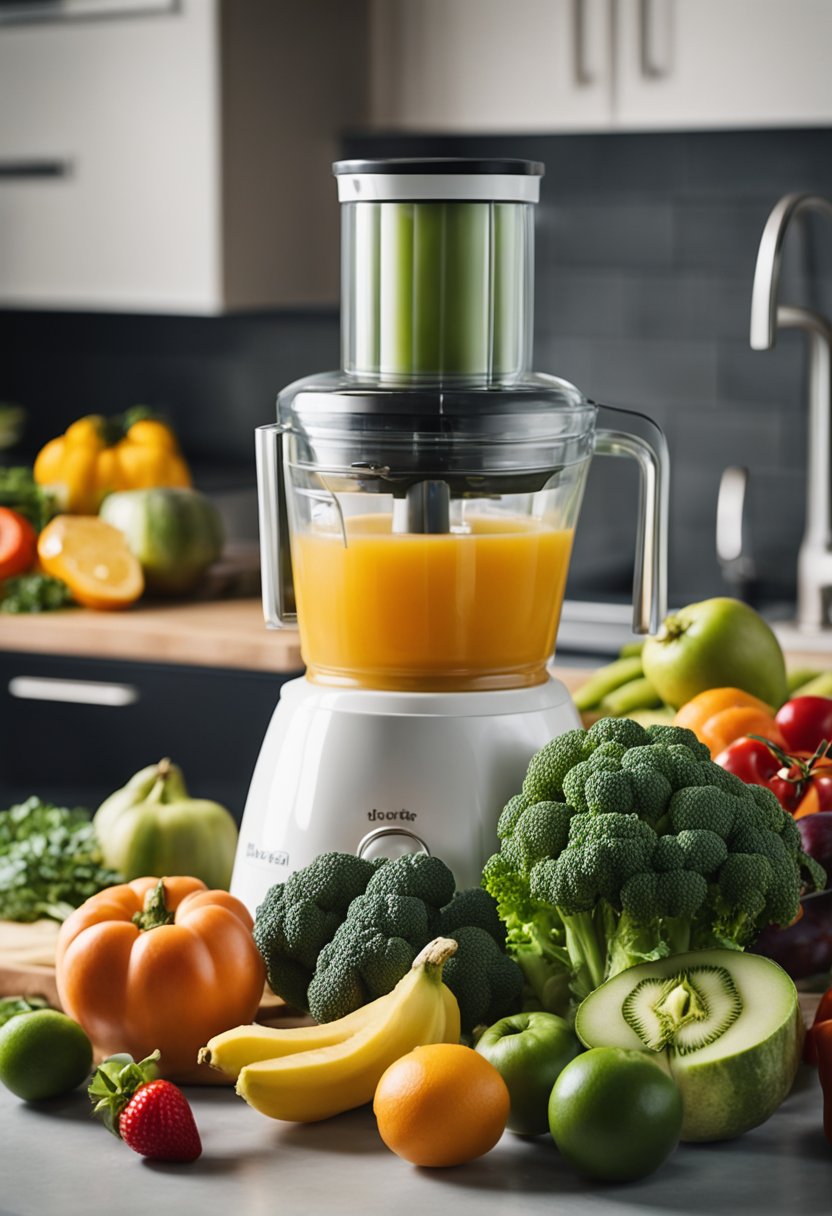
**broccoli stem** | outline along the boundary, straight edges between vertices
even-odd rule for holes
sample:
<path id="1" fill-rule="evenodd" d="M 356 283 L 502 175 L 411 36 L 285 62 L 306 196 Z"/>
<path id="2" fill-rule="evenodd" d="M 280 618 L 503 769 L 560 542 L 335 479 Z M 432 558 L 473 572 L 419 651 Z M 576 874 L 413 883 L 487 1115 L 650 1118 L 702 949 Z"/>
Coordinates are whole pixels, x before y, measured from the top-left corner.
<path id="1" fill-rule="evenodd" d="M 566 947 L 569 954 L 573 975 L 571 987 L 574 995 L 579 999 L 583 999 L 604 981 L 606 968 L 606 949 L 604 937 L 599 937 L 593 912 L 583 912 L 567 915 L 561 912 L 566 938 Z"/>
<path id="2" fill-rule="evenodd" d="M 516 917 L 508 926 L 507 949 L 523 972 L 526 983 L 538 1005 L 547 1011 L 565 1016 L 568 1011 L 570 967 L 569 956 L 565 948 L 558 944 L 558 938 L 562 936 L 562 930 L 558 922 L 543 923 L 539 920 L 525 922 Z"/>

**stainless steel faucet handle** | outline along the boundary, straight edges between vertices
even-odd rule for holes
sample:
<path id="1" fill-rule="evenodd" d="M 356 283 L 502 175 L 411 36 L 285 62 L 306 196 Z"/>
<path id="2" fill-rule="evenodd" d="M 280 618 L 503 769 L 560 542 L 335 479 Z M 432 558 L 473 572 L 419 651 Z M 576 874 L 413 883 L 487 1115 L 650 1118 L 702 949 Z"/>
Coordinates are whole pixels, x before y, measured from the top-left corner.
<path id="1" fill-rule="evenodd" d="M 750 334 L 750 346 L 756 350 L 768 350 L 774 345 L 778 325 L 777 302 L 784 239 L 791 221 L 801 212 L 816 211 L 832 216 L 832 201 L 820 196 L 807 193 L 792 193 L 781 198 L 771 211 L 763 231 L 759 246 L 752 291 Z"/>

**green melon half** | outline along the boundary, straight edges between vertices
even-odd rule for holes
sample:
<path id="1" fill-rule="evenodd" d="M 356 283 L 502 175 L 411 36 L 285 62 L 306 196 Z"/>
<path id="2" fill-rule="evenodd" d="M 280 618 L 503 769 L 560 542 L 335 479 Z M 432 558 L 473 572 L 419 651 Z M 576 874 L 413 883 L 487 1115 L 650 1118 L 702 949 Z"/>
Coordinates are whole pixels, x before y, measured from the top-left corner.
<path id="1" fill-rule="evenodd" d="M 766 1121 L 790 1091 L 800 1062 L 804 1029 L 795 986 L 784 970 L 765 957 L 729 950 L 689 952 L 631 968 L 605 982 L 585 999 L 577 1011 L 576 1032 L 586 1047 L 612 1046 L 645 1050 L 661 1058 L 682 1093 L 684 1115 L 681 1140 L 706 1141 L 732 1138 Z"/>

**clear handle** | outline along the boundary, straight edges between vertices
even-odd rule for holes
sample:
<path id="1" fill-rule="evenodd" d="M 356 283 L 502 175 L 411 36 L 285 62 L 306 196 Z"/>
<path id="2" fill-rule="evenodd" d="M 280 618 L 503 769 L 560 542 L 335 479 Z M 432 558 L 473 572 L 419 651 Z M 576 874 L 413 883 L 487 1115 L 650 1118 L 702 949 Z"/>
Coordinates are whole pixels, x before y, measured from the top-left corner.
<path id="1" fill-rule="evenodd" d="M 633 589 L 633 631 L 640 634 L 656 633 L 667 612 L 667 556 L 669 455 L 664 435 L 654 423 L 644 418 L 657 433 L 655 445 L 629 432 L 602 429 L 595 433 L 595 454 L 632 457 L 638 462 L 640 473 L 640 500 Z"/>
<path id="2" fill-rule="evenodd" d="M 282 455 L 283 425 L 275 423 L 256 428 L 255 439 L 261 567 L 262 602 L 265 621 L 270 628 L 278 628 L 295 623 L 297 619 L 293 583 L 286 496 Z"/>

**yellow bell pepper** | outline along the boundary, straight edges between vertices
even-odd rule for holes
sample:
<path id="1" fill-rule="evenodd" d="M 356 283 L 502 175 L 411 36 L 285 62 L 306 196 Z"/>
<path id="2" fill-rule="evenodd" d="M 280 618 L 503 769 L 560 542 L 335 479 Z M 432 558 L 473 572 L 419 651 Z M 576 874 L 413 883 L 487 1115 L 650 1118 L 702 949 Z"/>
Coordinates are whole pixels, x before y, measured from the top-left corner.
<path id="1" fill-rule="evenodd" d="M 98 415 L 86 416 L 73 423 L 64 434 L 48 442 L 37 456 L 34 465 L 34 478 L 40 484 L 49 487 L 57 496 L 65 513 L 96 514 L 106 494 L 116 491 L 162 487 L 190 487 L 191 475 L 173 433 L 168 425 L 137 410 L 111 420 Z"/>

